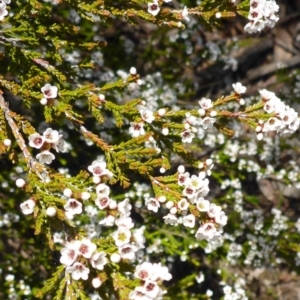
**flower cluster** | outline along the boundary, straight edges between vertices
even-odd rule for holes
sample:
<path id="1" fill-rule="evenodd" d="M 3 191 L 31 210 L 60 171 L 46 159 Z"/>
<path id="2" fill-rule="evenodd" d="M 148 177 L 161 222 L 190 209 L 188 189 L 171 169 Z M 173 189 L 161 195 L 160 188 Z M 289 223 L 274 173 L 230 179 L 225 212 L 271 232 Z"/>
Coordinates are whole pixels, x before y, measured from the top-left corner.
<path id="1" fill-rule="evenodd" d="M 136 287 L 134 291 L 129 294 L 129 299 L 140 299 L 149 300 L 154 299 L 156 300 L 163 299 L 163 295 L 164 293 L 157 283 L 160 281 L 166 280 L 169 281 L 172 277 L 168 271 L 167 267 L 161 266 L 160 262 L 159 264 L 153 264 L 148 262 L 144 262 L 137 266 L 134 275 L 134 277 L 141 280 L 141 285 Z"/>
<path id="2" fill-rule="evenodd" d="M 66 266 L 66 272 L 71 274 L 72 278 L 75 280 L 84 279 L 82 280 L 87 280 L 89 276 L 90 270 L 89 265 L 95 269 L 100 270 L 104 270 L 104 265 L 108 262 L 105 252 L 100 252 L 96 251 L 97 247 L 96 244 L 92 243 L 90 239 L 84 238 L 81 240 L 74 240 L 66 243 L 64 248 L 61 249 L 61 253 L 60 262 Z"/>
<path id="3" fill-rule="evenodd" d="M 207 172 L 201 171 L 198 176 L 194 175 L 190 176 L 190 173 L 186 172 L 183 166 L 179 166 L 178 180 L 178 184 L 184 188 L 182 193 L 185 198 L 183 198 L 176 204 L 170 201 L 165 204 L 170 211 L 164 218 L 165 223 L 173 225 L 180 223 L 189 228 L 194 228 L 196 224 L 196 216 L 200 217 L 200 226 L 196 233 L 196 238 L 200 240 L 204 239 L 209 240 L 217 238 L 222 234 L 223 230 L 222 228 L 227 224 L 227 217 L 221 207 L 203 198 L 209 193 L 209 181 L 205 174 L 210 174 L 210 169 L 212 166 L 212 161 L 208 159 L 206 163 Z M 183 216 L 181 220 L 176 215 L 179 211 Z M 152 198 L 152 207 L 154 206 Z M 157 201 L 157 205 L 159 205 L 158 199 Z M 148 210 L 149 208 L 149 202 L 148 204 Z"/>
<path id="4" fill-rule="evenodd" d="M 260 141 L 263 138 L 265 133 L 273 131 L 277 132 L 280 136 L 289 136 L 299 128 L 300 120 L 299 122 L 298 113 L 294 109 L 283 103 L 280 99 L 276 97 L 275 93 L 262 89 L 260 93 L 262 97 L 262 101 L 264 102 L 264 111 L 267 113 L 273 115 L 265 122 L 260 120 L 258 125 L 256 129 L 257 137 Z"/>
<path id="5" fill-rule="evenodd" d="M 50 164 L 55 158 L 54 154 L 49 151 L 52 148 L 56 150 L 56 152 L 65 152 L 66 150 L 66 144 L 64 140 L 62 139 L 63 135 L 58 133 L 58 131 L 51 128 L 47 128 L 41 136 L 39 133 L 34 133 L 29 136 L 29 146 L 34 147 L 32 148 L 40 149 L 41 151 L 36 157 L 39 161 L 40 163 L 45 164 L 43 163 Z"/>
<path id="6" fill-rule="evenodd" d="M 7 12 L 6 6 L 8 3 L 9 5 L 11 1 L 9 0 L 1 0 L 0 3 L 0 20 L 3 20 L 5 16 L 9 15 L 8 14 L 8 10 Z"/>
<path id="7" fill-rule="evenodd" d="M 267 26 L 271 28 L 273 28 L 275 24 L 279 19 L 279 17 L 275 14 L 279 11 L 279 7 L 274 0 L 251 0 L 250 3 L 250 11 L 248 17 L 249 21 L 244 28 L 245 31 L 249 33 L 254 33 L 262 30 Z"/>

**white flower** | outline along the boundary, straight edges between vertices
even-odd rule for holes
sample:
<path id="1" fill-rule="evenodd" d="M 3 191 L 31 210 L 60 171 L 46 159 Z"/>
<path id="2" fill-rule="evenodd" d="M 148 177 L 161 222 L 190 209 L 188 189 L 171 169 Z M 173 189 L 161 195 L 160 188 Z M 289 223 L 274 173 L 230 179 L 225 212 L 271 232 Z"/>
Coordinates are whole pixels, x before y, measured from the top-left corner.
<path id="1" fill-rule="evenodd" d="M 182 221 L 183 225 L 190 228 L 194 228 L 195 224 L 195 216 L 192 214 L 188 214 L 190 215 L 184 216 Z"/>
<path id="2" fill-rule="evenodd" d="M 119 203 L 118 204 L 118 209 L 119 213 L 123 216 L 129 216 L 131 211 L 132 206 L 131 205 L 128 198 L 126 198 L 126 199 Z"/>
<path id="3" fill-rule="evenodd" d="M 115 241 L 116 246 L 119 247 L 129 243 L 130 241 L 131 235 L 131 231 L 124 228 L 118 228 L 118 230 L 114 232 L 113 232 L 112 236 Z"/>
<path id="4" fill-rule="evenodd" d="M 109 227 L 113 226 L 115 222 L 115 217 L 111 215 L 108 215 L 108 216 L 104 218 L 104 219 L 99 222 L 100 225 L 103 225 Z"/>
<path id="5" fill-rule="evenodd" d="M 52 128 L 48 128 L 44 131 L 43 135 L 45 139 L 46 142 L 51 144 L 53 143 L 57 143 L 59 140 L 59 134 L 57 130 L 53 130 Z"/>
<path id="6" fill-rule="evenodd" d="M 200 197 L 200 198 L 196 200 L 196 204 L 197 208 L 200 212 L 206 212 L 208 211 L 210 207 L 210 203 L 209 201 L 204 199 L 205 198 Z"/>
<path id="7" fill-rule="evenodd" d="M 216 120 L 216 118 L 204 117 L 206 118 L 202 119 L 201 126 L 202 124 L 203 129 L 205 129 L 205 130 L 209 128 L 213 127 L 213 124 Z"/>
<path id="8" fill-rule="evenodd" d="M 53 155 L 50 151 L 46 150 L 44 151 L 40 152 L 42 153 L 37 154 L 36 158 L 38 159 L 41 164 L 46 163 L 46 164 L 50 164 L 55 158 L 54 153 Z"/>
<path id="9" fill-rule="evenodd" d="M 149 3 L 148 4 L 148 13 L 153 14 L 151 15 L 155 16 L 159 13 L 160 9 L 158 3 L 158 1 L 157 0 L 153 0 L 153 2 Z"/>
<path id="10" fill-rule="evenodd" d="M 103 196 L 102 195 L 98 196 L 95 200 L 95 204 L 99 207 L 99 209 L 103 210 L 104 208 L 108 207 L 111 200 L 109 197 Z"/>
<path id="11" fill-rule="evenodd" d="M 203 98 L 198 102 L 201 108 L 205 110 L 207 110 L 213 107 L 213 103 L 212 103 L 211 99 Z"/>
<path id="12" fill-rule="evenodd" d="M 207 214 L 210 218 L 214 218 L 218 217 L 222 210 L 223 209 L 219 206 L 213 203 L 211 203 L 208 211 Z"/>
<path id="13" fill-rule="evenodd" d="M 101 184 L 98 184 L 96 188 L 96 192 L 99 198 L 100 197 L 108 197 L 110 193 L 110 187 L 103 183 L 99 183 Z"/>
<path id="14" fill-rule="evenodd" d="M 136 266 L 136 269 L 134 273 L 134 277 L 142 280 L 145 281 L 149 279 L 151 274 L 156 270 L 153 267 L 152 263 L 146 262 L 144 262 L 140 265 Z"/>
<path id="15" fill-rule="evenodd" d="M 26 183 L 24 179 L 22 178 L 18 178 L 16 181 L 16 186 L 20 188 L 23 188 L 24 187 Z"/>
<path id="16" fill-rule="evenodd" d="M 132 137 L 136 137 L 141 136 L 145 134 L 144 125 L 144 123 L 142 122 L 136 123 L 138 122 L 131 122 L 130 125 L 131 125 L 129 129 L 129 133 L 130 133 Z"/>
<path id="17" fill-rule="evenodd" d="M 145 205 L 146 205 L 148 210 L 151 210 L 155 212 L 158 212 L 158 208 L 160 207 L 160 204 L 158 200 L 154 198 L 148 198 L 147 200 L 146 198 Z"/>
<path id="18" fill-rule="evenodd" d="M 106 257 L 106 253 L 104 252 L 97 252 L 93 254 L 90 260 L 92 267 L 99 270 L 103 270 L 105 263 L 106 265 L 108 261 Z"/>
<path id="19" fill-rule="evenodd" d="M 6 15 L 8 15 L 8 11 L 6 9 L 6 4 L 2 2 L 0 2 L 0 20 L 3 20 Z"/>
<path id="20" fill-rule="evenodd" d="M 119 227 L 117 228 L 124 228 L 122 229 L 128 230 L 134 227 L 134 222 L 133 224 L 132 218 L 128 217 L 122 217 L 120 218 L 115 220 L 115 225 Z"/>
<path id="21" fill-rule="evenodd" d="M 135 260 L 135 254 L 138 249 L 135 245 L 128 244 L 122 245 L 124 246 L 119 247 L 119 253 L 122 259 L 126 259 L 131 261 Z"/>
<path id="22" fill-rule="evenodd" d="M 180 134 L 180 135 L 182 139 L 182 142 L 185 143 L 191 143 L 193 139 L 195 136 L 195 134 L 189 129 L 185 130 Z"/>
<path id="23" fill-rule="evenodd" d="M 65 247 L 60 250 L 61 254 L 60 261 L 61 263 L 67 266 L 71 266 L 76 260 L 78 256 L 78 242 L 77 244 L 75 240 L 66 243 Z"/>
<path id="24" fill-rule="evenodd" d="M 77 214 L 81 214 L 82 212 L 82 203 L 76 200 L 71 198 L 67 202 L 64 206 L 65 211 L 73 215 Z"/>
<path id="25" fill-rule="evenodd" d="M 31 199 L 30 199 L 20 204 L 20 208 L 21 208 L 23 214 L 27 215 L 33 213 L 34 209 L 36 205 L 35 201 Z"/>
<path id="26" fill-rule="evenodd" d="M 225 214 L 225 213 L 226 212 L 222 211 L 215 217 L 214 221 L 215 219 L 215 222 L 221 226 L 225 226 L 227 224 L 228 218 Z"/>
<path id="27" fill-rule="evenodd" d="M 61 134 L 60 133 L 58 141 L 55 143 L 53 143 L 52 148 L 56 150 L 58 152 L 66 152 L 67 148 L 67 144 L 66 143 L 63 139 L 63 135 Z"/>
<path id="28" fill-rule="evenodd" d="M 167 267 L 166 266 L 162 266 L 161 263 L 157 263 L 153 264 L 154 271 L 150 278 L 150 280 L 155 281 L 159 280 L 159 279 L 168 281 L 172 279 L 172 275 L 169 272 Z"/>
<path id="29" fill-rule="evenodd" d="M 181 13 L 182 18 L 187 21 L 191 21 L 190 20 L 188 16 L 189 13 L 186 6 L 185 6 Z"/>
<path id="30" fill-rule="evenodd" d="M 29 139 L 29 146 L 35 148 L 40 149 L 43 145 L 45 141 L 45 137 L 40 135 L 39 133 L 34 133 L 30 135 L 28 139 Z"/>
<path id="31" fill-rule="evenodd" d="M 82 279 L 87 281 L 90 270 L 83 265 L 82 263 L 76 262 L 75 262 L 73 266 L 69 266 L 66 268 L 66 272 L 71 273 L 72 278 L 75 280 L 77 280 Z"/>
<path id="32" fill-rule="evenodd" d="M 96 160 L 92 162 L 92 165 L 88 166 L 88 170 L 95 176 L 103 176 L 105 175 L 109 177 L 110 178 L 112 177 L 112 173 L 106 168 L 106 162 L 100 160 Z"/>
<path id="33" fill-rule="evenodd" d="M 169 214 L 163 217 L 165 224 L 176 225 L 178 224 L 178 220 L 177 217 L 172 214 L 169 213 Z"/>
<path id="34" fill-rule="evenodd" d="M 58 89 L 56 86 L 51 86 L 50 84 L 46 84 L 45 86 L 41 88 L 41 90 L 43 94 L 46 99 L 50 99 L 50 98 L 52 99 L 57 97 Z"/>
<path id="35" fill-rule="evenodd" d="M 142 107 L 139 111 L 143 120 L 148 123 L 152 123 L 154 119 L 155 119 L 152 111 L 145 107 Z"/>
<path id="36" fill-rule="evenodd" d="M 97 247 L 96 244 L 92 243 L 90 239 L 86 238 L 81 239 L 83 240 L 77 240 L 76 242 L 78 246 L 78 253 L 82 255 L 82 256 L 86 258 L 90 258 L 92 257 L 92 253 L 96 250 Z"/>
<path id="37" fill-rule="evenodd" d="M 195 235 L 198 240 L 206 239 L 209 240 L 213 238 L 217 232 L 215 225 L 212 223 L 206 223 L 202 225 L 201 225 Z"/>
<path id="38" fill-rule="evenodd" d="M 239 82 L 238 82 L 234 84 L 232 84 L 232 86 L 236 94 L 242 94 L 246 92 L 246 87 L 244 86 Z"/>

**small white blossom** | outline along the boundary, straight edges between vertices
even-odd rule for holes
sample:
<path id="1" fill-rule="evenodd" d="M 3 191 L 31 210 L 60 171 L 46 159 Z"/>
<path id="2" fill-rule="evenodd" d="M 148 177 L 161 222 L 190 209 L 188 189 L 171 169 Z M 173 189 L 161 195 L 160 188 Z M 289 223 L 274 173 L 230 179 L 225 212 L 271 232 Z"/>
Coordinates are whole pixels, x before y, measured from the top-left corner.
<path id="1" fill-rule="evenodd" d="M 30 135 L 28 139 L 29 139 L 29 146 L 35 148 L 40 149 L 43 145 L 45 141 L 45 137 L 40 135 L 39 133 L 34 133 Z"/>
<path id="2" fill-rule="evenodd" d="M 52 86 L 49 84 L 47 84 L 41 88 L 41 90 L 43 94 L 46 99 L 52 99 L 57 97 L 58 89 L 56 86 Z"/>
<path id="3" fill-rule="evenodd" d="M 182 18 L 187 21 L 191 21 L 190 20 L 188 16 L 189 13 L 186 6 L 185 6 L 181 13 Z"/>
<path id="4" fill-rule="evenodd" d="M 193 214 L 189 214 L 189 215 L 183 217 L 182 224 L 187 227 L 192 228 L 194 228 L 195 224 L 195 216 Z"/>
<path id="5" fill-rule="evenodd" d="M 129 129 L 129 133 L 130 133 L 132 137 L 136 137 L 141 136 L 145 134 L 144 125 L 144 123 L 142 122 L 136 123 L 138 122 L 130 122 L 130 126 L 131 125 Z"/>
<path id="6" fill-rule="evenodd" d="M 52 128 L 48 128 L 44 131 L 43 135 L 45 139 L 46 142 L 52 144 L 53 142 L 53 144 L 58 142 L 59 140 L 59 134 L 57 130 L 53 130 Z"/>
<path id="7" fill-rule="evenodd" d="M 143 107 L 139 109 L 139 111 L 143 120 L 148 123 L 152 123 L 155 118 L 154 117 L 153 112 L 149 109 L 145 107 Z"/>
<path id="8" fill-rule="evenodd" d="M 240 94 L 238 95 L 245 93 L 246 91 L 246 87 L 244 86 L 239 82 L 232 84 L 232 86 L 236 94 Z"/>
<path id="9" fill-rule="evenodd" d="M 35 201 L 31 199 L 28 200 L 20 204 L 20 208 L 21 208 L 23 214 L 27 215 L 33 213 L 34 209 L 36 205 Z"/>
<path id="10" fill-rule="evenodd" d="M 146 198 L 145 204 L 147 207 L 147 209 L 155 212 L 158 212 L 158 210 L 160 206 L 160 205 L 159 201 L 155 198 L 148 198 L 147 200 Z"/>
<path id="11" fill-rule="evenodd" d="M 2 2 L 0 2 L 0 18 L 1 22 L 4 18 L 4 17 L 8 15 L 8 12 L 6 8 L 6 4 Z"/>
<path id="12" fill-rule="evenodd" d="M 157 0 L 153 0 L 153 2 L 149 3 L 148 4 L 148 13 L 153 14 L 151 15 L 155 16 L 159 13 L 160 9 L 158 3 L 158 1 Z"/>
<path id="13" fill-rule="evenodd" d="M 71 198 L 67 202 L 64 206 L 65 211 L 73 215 L 77 214 L 81 214 L 82 212 L 82 203 L 76 200 Z"/>
<path id="14" fill-rule="evenodd" d="M 90 272 L 90 270 L 81 263 L 77 262 L 75 262 L 73 266 L 70 266 L 66 267 L 66 271 L 67 273 L 71 273 L 72 278 L 75 280 L 84 279 L 82 280 L 87 280 Z"/>
<path id="15" fill-rule="evenodd" d="M 46 163 L 47 164 L 51 164 L 52 162 L 55 158 L 54 153 L 53 155 L 50 151 L 46 150 L 36 155 L 36 157 L 39 161 L 42 164 Z"/>
<path id="16" fill-rule="evenodd" d="M 112 236 L 115 241 L 116 246 L 119 247 L 129 243 L 130 241 L 131 235 L 131 231 L 126 229 L 120 228 L 112 234 Z"/>
<path id="17" fill-rule="evenodd" d="M 78 250 L 78 254 L 79 254 L 86 258 L 91 258 L 93 253 L 96 249 L 97 248 L 96 244 L 92 243 L 90 239 L 86 238 L 81 239 L 83 240 L 77 240 L 76 242 L 78 246 L 77 245 Z"/>

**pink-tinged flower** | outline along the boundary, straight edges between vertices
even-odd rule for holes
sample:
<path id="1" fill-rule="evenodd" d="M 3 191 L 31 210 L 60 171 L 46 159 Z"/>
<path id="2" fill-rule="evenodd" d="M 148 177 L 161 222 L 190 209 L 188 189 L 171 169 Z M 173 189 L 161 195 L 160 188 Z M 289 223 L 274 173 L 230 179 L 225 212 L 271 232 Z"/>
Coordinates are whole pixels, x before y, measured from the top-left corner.
<path id="1" fill-rule="evenodd" d="M 77 244 L 78 250 L 78 254 L 80 254 L 84 257 L 87 258 L 91 258 L 93 253 L 96 249 L 97 248 L 96 244 L 92 243 L 90 239 L 84 238 L 81 240 L 77 240 L 75 243 Z"/>
<path id="2" fill-rule="evenodd" d="M 106 253 L 104 252 L 97 252 L 93 254 L 90 260 L 92 267 L 99 270 L 103 270 L 105 264 L 107 264 L 108 260 L 106 257 Z"/>
<path id="3" fill-rule="evenodd" d="M 145 107 L 142 107 L 139 111 L 143 120 L 148 123 L 152 123 L 154 119 L 155 119 L 152 111 Z"/>
<path id="4" fill-rule="evenodd" d="M 129 293 L 129 299 L 132 300 L 150 300 L 153 298 L 148 297 L 146 294 L 147 291 L 146 290 L 144 286 L 136 286 L 134 290 Z"/>
<path id="5" fill-rule="evenodd" d="M 73 266 L 69 266 L 66 268 L 66 272 L 71 273 L 72 278 L 75 280 L 84 279 L 82 280 L 87 280 L 90 272 L 89 268 L 85 267 L 82 263 L 76 262 L 75 262 Z"/>
<path id="6" fill-rule="evenodd" d="M 135 122 L 131 122 L 130 125 L 131 125 L 129 129 L 129 132 L 132 137 L 136 137 L 140 136 L 145 135 L 144 124 L 143 122 L 138 122 L 140 123 Z"/>
<path id="7" fill-rule="evenodd" d="M 46 150 L 44 151 L 40 152 L 42 153 L 37 154 L 36 158 L 38 159 L 41 164 L 47 163 L 45 164 L 51 164 L 52 162 L 55 158 L 54 153 L 53 155 L 50 151 Z"/>
<path id="8" fill-rule="evenodd" d="M 160 203 L 157 199 L 153 198 L 148 198 L 147 200 L 146 198 L 145 204 L 147 207 L 147 209 L 155 212 L 158 212 L 159 206 L 160 208 Z"/>
<path id="9" fill-rule="evenodd" d="M 189 129 L 187 129 L 183 131 L 180 135 L 182 139 L 182 142 L 185 143 L 191 143 L 193 139 L 195 136 L 195 134 Z"/>
<path id="10" fill-rule="evenodd" d="M 60 250 L 61 254 L 60 261 L 61 263 L 67 266 L 71 266 L 76 260 L 78 256 L 78 244 L 76 240 L 72 240 L 74 241 L 68 242 L 66 243 L 65 247 Z"/>
<path id="11" fill-rule="evenodd" d="M 109 197 L 103 196 L 102 195 L 98 196 L 95 200 L 95 203 L 99 208 L 100 209 L 102 210 L 109 206 L 109 204 L 111 200 Z"/>
<path id="12" fill-rule="evenodd" d="M 195 235 L 198 240 L 204 240 L 202 239 L 210 240 L 217 234 L 217 230 L 214 224 L 212 223 L 206 223 L 202 225 L 201 225 Z"/>
<path id="13" fill-rule="evenodd" d="M 43 94 L 46 99 L 52 99 L 57 97 L 58 89 L 56 86 L 52 86 L 49 84 L 47 84 L 41 88 L 41 90 Z"/>
<path id="14" fill-rule="evenodd" d="M 137 266 L 134 275 L 134 277 L 142 280 L 145 281 L 149 279 L 151 275 L 154 271 L 154 269 L 152 263 L 147 262 L 143 262 L 142 264 Z"/>
<path id="15" fill-rule="evenodd" d="M 159 4 L 158 6 L 158 2 L 157 0 L 153 0 L 153 2 L 149 3 L 148 4 L 148 13 L 153 14 L 151 15 L 155 16 L 159 13 L 160 9 Z"/>
<path id="16" fill-rule="evenodd" d="M 211 99 L 203 98 L 198 102 L 201 108 L 205 110 L 207 110 L 213 107 L 213 103 L 212 103 Z"/>
<path id="17" fill-rule="evenodd" d="M 45 139 L 46 142 L 52 144 L 52 143 L 54 144 L 58 142 L 59 140 L 59 134 L 57 130 L 53 130 L 52 128 L 48 128 L 44 131 L 43 135 Z"/>
<path id="18" fill-rule="evenodd" d="M 23 214 L 27 215 L 33 213 L 34 211 L 34 209 L 36 205 L 35 201 L 31 199 L 30 199 L 20 204 L 20 208 L 21 208 Z"/>
<path id="19" fill-rule="evenodd" d="M 82 212 L 82 203 L 76 200 L 71 198 L 67 202 L 64 206 L 65 211 L 73 215 L 77 214 L 81 214 Z"/>
<path id="20" fill-rule="evenodd" d="M 110 178 L 114 175 L 106 168 L 106 162 L 100 160 L 96 160 L 92 162 L 92 165 L 88 166 L 88 170 L 95 176 L 104 176 L 104 175 Z"/>
<path id="21" fill-rule="evenodd" d="M 144 287 L 146 291 L 146 295 L 152 299 L 158 299 L 155 297 L 157 297 L 160 291 L 160 288 L 157 283 L 158 282 L 152 281 L 147 280 L 144 284 Z"/>
<path id="22" fill-rule="evenodd" d="M 45 141 L 45 137 L 40 135 L 39 133 L 34 133 L 29 136 L 29 146 L 35 148 L 40 149 L 43 145 Z"/>
<path id="23" fill-rule="evenodd" d="M 203 129 L 207 130 L 206 129 L 213 127 L 213 123 L 215 123 L 216 119 L 216 118 L 205 117 L 202 121 L 201 124 L 203 128 Z"/>
<path id="24" fill-rule="evenodd" d="M 188 208 L 190 204 L 189 203 L 187 200 L 188 199 L 182 198 L 177 204 L 178 208 L 182 211 L 186 211 Z"/>
<path id="25" fill-rule="evenodd" d="M 245 93 L 246 91 L 246 87 L 244 86 L 239 82 L 232 84 L 232 86 L 236 94 L 240 94 L 238 95 Z"/>
<path id="26" fill-rule="evenodd" d="M 119 247 L 129 243 L 130 241 L 131 235 L 131 231 L 126 229 L 120 228 L 118 230 L 112 233 L 112 236 L 114 240 L 117 247 Z"/>
<path id="27" fill-rule="evenodd" d="M 180 173 L 179 172 L 178 179 L 178 185 L 182 186 L 187 185 L 185 184 L 189 181 L 190 175 L 190 173 L 188 172 L 182 173 L 184 172 Z"/>
<path id="28" fill-rule="evenodd" d="M 3 20 L 6 15 L 8 15 L 8 11 L 6 9 L 6 4 L 2 2 L 0 2 L 0 20 Z"/>
<path id="29" fill-rule="evenodd" d="M 122 245 L 124 246 L 119 247 L 119 253 L 122 259 L 130 260 L 131 261 L 135 260 L 135 253 L 137 252 L 138 248 L 134 245 L 128 244 Z"/>

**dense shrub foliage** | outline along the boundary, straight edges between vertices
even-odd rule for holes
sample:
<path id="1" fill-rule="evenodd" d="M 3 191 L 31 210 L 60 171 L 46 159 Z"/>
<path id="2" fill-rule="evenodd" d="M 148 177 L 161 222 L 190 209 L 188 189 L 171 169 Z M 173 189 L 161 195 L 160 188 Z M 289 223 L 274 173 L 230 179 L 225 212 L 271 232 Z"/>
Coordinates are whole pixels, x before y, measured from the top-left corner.
<path id="1" fill-rule="evenodd" d="M 299 199 L 299 141 L 294 132 L 299 129 L 298 106 L 300 76 L 295 70 L 288 75 L 282 70 L 277 80 L 285 83 L 284 88 L 276 92 L 260 85 L 248 92 L 248 85 L 239 80 L 239 62 L 234 53 L 263 39 L 263 32 L 272 30 L 279 18 L 279 6 L 272 0 L 202 0 L 125 0 L 116 1 L 60 0 L 1 0 L 0 5 L 1 30 L 0 35 L 0 151 L 1 155 L 0 246 L 0 299 L 190 299 L 254 299 L 259 293 L 255 287 L 261 273 L 271 269 L 274 273 L 284 270 L 296 277 L 300 263 L 299 234 L 300 229 L 299 210 L 294 199 Z M 270 288 L 266 293 L 276 299 L 276 289 Z M 240 31 L 231 28 L 238 22 Z"/>

